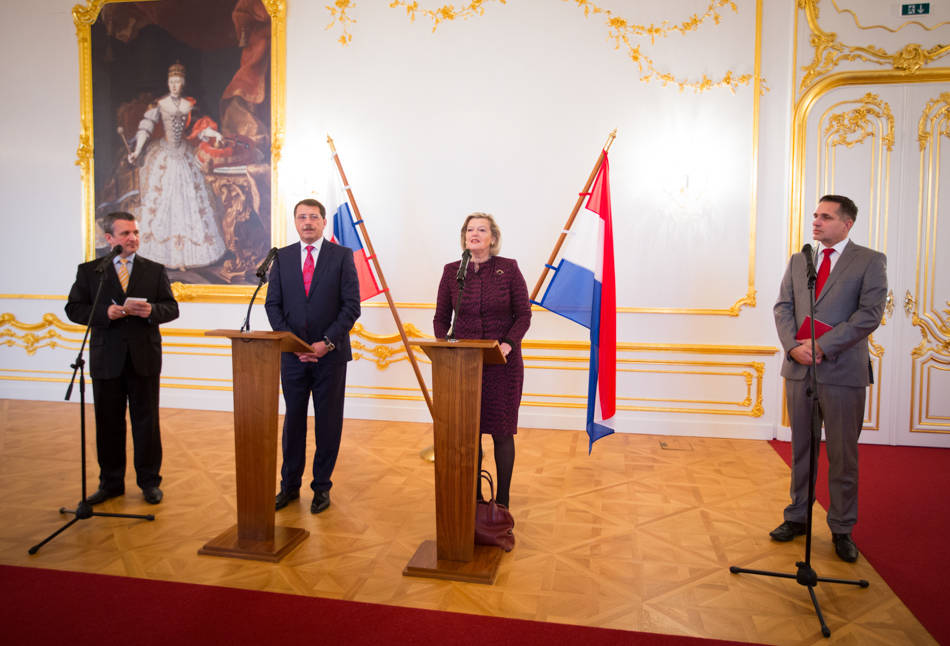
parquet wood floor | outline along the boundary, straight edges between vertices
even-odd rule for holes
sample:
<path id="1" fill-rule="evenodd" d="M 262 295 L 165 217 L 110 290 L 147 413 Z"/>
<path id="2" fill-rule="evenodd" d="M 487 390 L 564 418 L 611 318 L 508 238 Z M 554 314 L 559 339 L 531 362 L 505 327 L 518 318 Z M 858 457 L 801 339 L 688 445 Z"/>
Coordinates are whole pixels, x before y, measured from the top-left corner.
<path id="1" fill-rule="evenodd" d="M 200 546 L 236 521 L 231 413 L 168 409 L 162 411 L 165 499 L 157 508 L 144 504 L 130 468 L 126 495 L 96 508 L 101 511 L 157 514 L 155 522 L 100 518 L 79 521 L 31 557 L 26 550 L 66 522 L 58 508 L 73 508 L 80 495 L 78 408 L 76 404 L 1 400 L 0 411 L 0 563 L 102 573 L 564 623 L 778 644 L 824 644 L 806 589 L 790 580 L 728 573 L 730 565 L 792 573 L 804 550 L 802 540 L 786 544 L 771 543 L 767 534 L 779 521 L 787 497 L 788 469 L 766 442 L 615 434 L 599 443 L 588 457 L 585 433 L 530 429 L 520 430 L 511 499 L 518 545 L 503 558 L 497 581 L 491 586 L 403 577 L 401 571 L 421 541 L 435 536 L 432 465 L 419 459 L 420 450 L 431 444 L 431 427 L 422 424 L 346 420 L 330 510 L 316 517 L 309 514 L 309 494 L 278 514 L 278 524 L 307 528 L 312 535 L 278 565 L 197 555 Z M 843 644 L 921 644 L 936 643 L 863 557 L 852 566 L 835 558 L 822 508 L 816 506 L 812 564 L 821 576 L 871 581 L 869 589 L 822 583 L 815 589 L 832 633 L 831 642 Z M 94 491 L 97 474 L 90 407 L 88 490 Z"/>

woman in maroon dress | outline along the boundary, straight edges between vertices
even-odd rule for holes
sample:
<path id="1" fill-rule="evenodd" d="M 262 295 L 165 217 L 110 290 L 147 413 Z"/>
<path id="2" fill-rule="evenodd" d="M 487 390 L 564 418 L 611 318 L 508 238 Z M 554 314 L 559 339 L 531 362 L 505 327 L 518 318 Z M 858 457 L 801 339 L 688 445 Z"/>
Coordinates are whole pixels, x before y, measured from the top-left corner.
<path id="1" fill-rule="evenodd" d="M 492 216 L 484 213 L 473 213 L 467 217 L 461 229 L 461 246 L 472 253 L 466 273 L 462 300 L 455 325 L 455 337 L 461 339 L 494 339 L 499 341 L 501 350 L 508 360 L 504 365 L 487 365 L 483 367 L 480 432 L 492 435 L 497 473 L 496 502 L 508 506 L 515 451 L 514 446 L 524 375 L 521 342 L 530 325 L 531 311 L 526 284 L 515 260 L 498 256 L 501 239 L 500 231 Z M 445 338 L 451 326 L 453 311 L 459 292 L 457 276 L 461 261 L 446 264 L 439 288 L 434 323 L 435 337 Z M 479 469 L 482 461 L 482 450 L 479 442 Z"/>

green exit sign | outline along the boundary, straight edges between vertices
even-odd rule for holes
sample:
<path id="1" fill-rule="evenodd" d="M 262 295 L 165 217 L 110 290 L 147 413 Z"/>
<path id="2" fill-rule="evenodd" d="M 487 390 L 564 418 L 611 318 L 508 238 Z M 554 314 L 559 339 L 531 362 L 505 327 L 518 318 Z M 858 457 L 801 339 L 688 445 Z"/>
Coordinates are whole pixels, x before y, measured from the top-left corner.
<path id="1" fill-rule="evenodd" d="M 901 5 L 901 15 L 905 16 L 930 15 L 930 3 L 910 3 Z"/>

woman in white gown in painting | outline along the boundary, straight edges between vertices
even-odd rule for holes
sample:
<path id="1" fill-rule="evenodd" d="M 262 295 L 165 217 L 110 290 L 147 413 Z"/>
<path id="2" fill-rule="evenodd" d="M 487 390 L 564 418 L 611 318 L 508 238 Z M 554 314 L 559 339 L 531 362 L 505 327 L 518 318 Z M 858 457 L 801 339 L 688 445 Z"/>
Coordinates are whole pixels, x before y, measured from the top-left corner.
<path id="1" fill-rule="evenodd" d="M 210 266 L 220 260 L 227 250 L 217 222 L 203 173 L 197 161 L 191 140 L 220 142 L 222 138 L 213 121 L 205 117 L 192 125 L 192 112 L 196 103 L 194 99 L 182 96 L 185 80 L 185 67 L 177 63 L 169 67 L 168 80 L 169 94 L 150 105 L 139 125 L 133 150 L 129 155 L 129 162 L 134 165 L 159 120 L 164 126 L 164 138 L 151 144 L 146 152 L 139 176 L 141 195 L 139 222 L 141 233 L 140 251 L 143 256 L 176 269 Z"/>

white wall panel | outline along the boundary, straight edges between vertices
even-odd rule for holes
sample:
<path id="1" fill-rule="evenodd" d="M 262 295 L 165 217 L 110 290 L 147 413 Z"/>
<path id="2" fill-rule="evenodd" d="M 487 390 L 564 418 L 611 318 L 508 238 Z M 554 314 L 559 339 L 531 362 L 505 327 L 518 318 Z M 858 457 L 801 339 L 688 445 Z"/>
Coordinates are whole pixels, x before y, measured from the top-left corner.
<path id="1" fill-rule="evenodd" d="M 290 1 L 287 14 L 286 137 L 278 176 L 288 241 L 294 238 L 287 210 L 299 197 L 324 194 L 329 168 L 326 134 L 333 135 L 396 302 L 419 305 L 401 308 L 403 321 L 430 335 L 435 291 L 443 264 L 458 256 L 457 231 L 466 213 L 479 209 L 496 214 L 504 233 L 503 254 L 517 258 L 531 290 L 609 131 L 619 129 L 610 157 L 617 254 L 620 357 L 621 431 L 770 438 L 780 420 L 780 383 L 771 308 L 786 258 L 787 197 L 794 2 L 763 2 L 760 57 L 767 90 L 760 96 L 757 129 L 753 86 L 695 92 L 640 79 L 642 73 L 625 48 L 615 49 L 601 16 L 586 17 L 573 3 L 530 0 L 486 5 L 484 15 L 440 24 L 408 20 L 403 10 L 364 0 L 353 8 L 352 43 L 342 47 L 323 3 Z M 39 348 L 25 336 L 51 312 L 64 321 L 63 300 L 40 300 L 37 295 L 65 295 L 82 256 L 79 172 L 74 165 L 79 129 L 78 60 L 70 0 L 41 0 L 8 7 L 2 41 L 7 60 L 29 60 L 31 65 L 5 65 L 0 78 L 24 98 L 5 107 L 0 175 L 5 203 L 0 259 L 0 309 L 12 316 L 0 328 L 14 344 L 0 347 L 0 397 L 60 399 L 78 332 L 52 327 L 68 347 Z M 166 326 L 162 405 L 228 409 L 231 397 L 226 345 L 192 335 L 202 329 L 240 326 L 245 307 L 238 304 L 186 302 L 180 319 Z M 535 312 L 527 353 L 551 358 L 528 361 L 522 425 L 581 429 L 586 378 L 571 343 L 586 340 L 587 331 L 547 312 Z M 661 73 L 691 80 L 754 73 L 756 56 L 756 3 L 745 1 L 694 31 L 638 41 Z M 347 415 L 355 417 L 426 420 L 427 413 L 406 360 L 382 367 L 363 357 L 349 366 Z M 632 22 L 682 22 L 709 4 L 695 0 L 674 5 L 602 2 Z M 394 324 L 377 296 L 359 320 L 370 336 L 392 335 Z M 28 370 L 58 370 L 50 382 L 36 382 Z M 268 328 L 262 307 L 255 307 L 253 328 Z M 42 251 L 42 272 L 22 269 Z M 354 336 L 366 347 L 365 358 L 381 343 Z"/>

